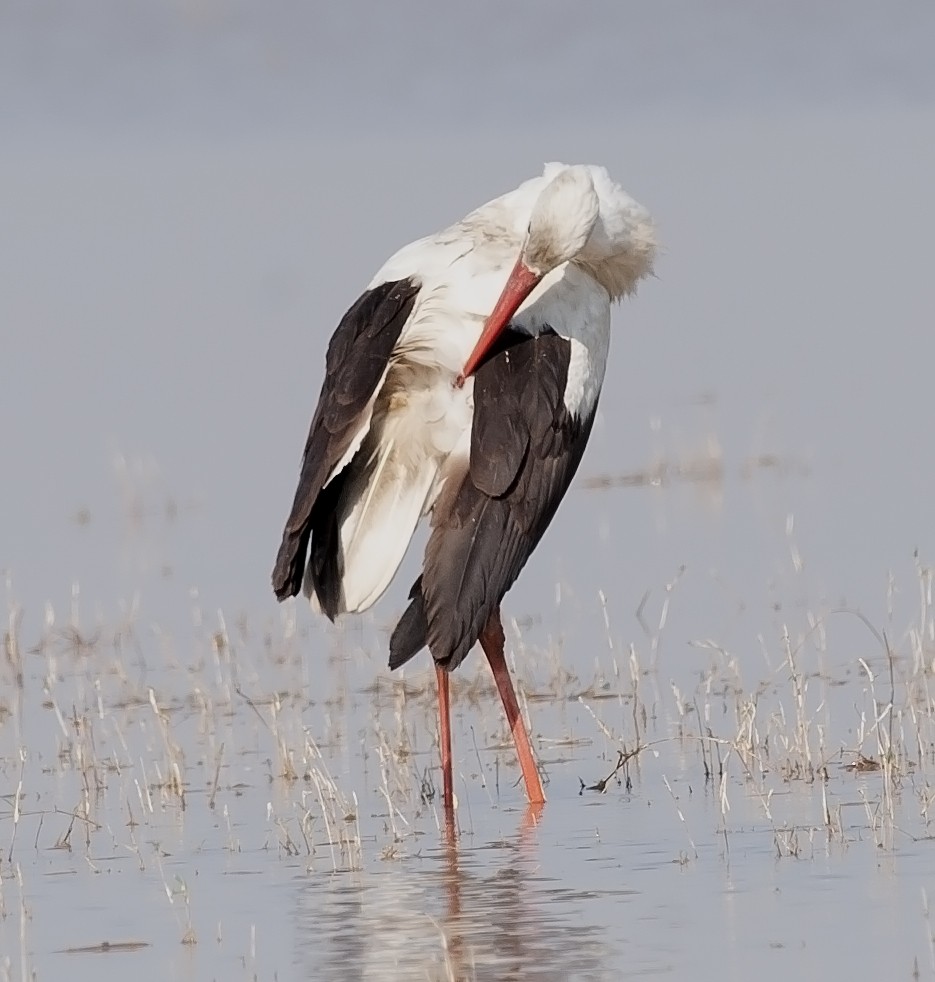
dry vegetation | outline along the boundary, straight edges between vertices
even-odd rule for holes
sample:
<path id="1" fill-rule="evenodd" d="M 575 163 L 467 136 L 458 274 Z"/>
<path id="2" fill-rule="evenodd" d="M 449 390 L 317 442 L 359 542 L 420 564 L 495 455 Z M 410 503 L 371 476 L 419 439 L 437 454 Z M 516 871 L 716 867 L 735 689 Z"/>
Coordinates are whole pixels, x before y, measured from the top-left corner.
<path id="1" fill-rule="evenodd" d="M 163 893 L 183 944 L 222 943 L 223 915 L 214 938 L 198 935 L 194 858 L 252 856 L 319 874 L 355 874 L 457 845 L 443 825 L 437 801 L 434 687 L 428 670 L 391 677 L 384 671 L 380 633 L 356 646 L 348 635 L 329 634 L 330 651 L 307 654 L 323 640 L 300 634 L 292 608 L 262 628 L 202 611 L 193 597 L 189 641 L 147 625 L 136 603 L 111 620 L 85 617 L 77 586 L 63 615 L 48 603 L 42 625 L 31 637 L 10 583 L 0 676 L 0 842 L 0 978 L 28 977 L 33 926 L 30 879 L 41 876 L 38 858 L 51 852 L 102 875 L 132 863 L 146 885 Z M 886 850 L 930 836 L 935 792 L 935 634 L 931 570 L 919 560 L 913 573 L 918 612 L 902 629 L 877 627 L 856 610 L 802 611 L 799 623 L 780 623 L 776 636 L 758 638 L 758 650 L 731 652 L 711 639 L 694 641 L 696 674 L 672 679 L 660 654 L 670 610 L 683 588 L 681 573 L 645 598 L 636 614 L 644 632 L 638 643 L 616 639 L 614 621 L 622 619 L 610 596 L 599 596 L 606 645 L 590 678 L 580 678 L 558 647 L 532 648 L 515 622 L 509 635 L 521 696 L 553 794 L 567 798 L 580 771 L 582 795 L 655 796 L 675 810 L 684 839 L 673 858 L 688 865 L 714 850 L 717 862 L 730 863 L 736 810 L 760 815 L 755 832 L 782 859 L 868 844 Z M 517 799 L 515 762 L 491 684 L 479 659 L 454 678 L 459 832 L 470 835 L 480 815 Z M 477 952 L 438 923 L 437 975 L 464 978 Z M 103 923 L 100 935 L 63 951 L 130 951 L 150 944 L 149 937 L 110 937 Z M 706 789 L 712 808 L 687 810 L 684 789 Z M 237 938 L 246 976 L 255 961 L 254 940 Z M 847 625 L 845 651 L 834 640 Z"/>

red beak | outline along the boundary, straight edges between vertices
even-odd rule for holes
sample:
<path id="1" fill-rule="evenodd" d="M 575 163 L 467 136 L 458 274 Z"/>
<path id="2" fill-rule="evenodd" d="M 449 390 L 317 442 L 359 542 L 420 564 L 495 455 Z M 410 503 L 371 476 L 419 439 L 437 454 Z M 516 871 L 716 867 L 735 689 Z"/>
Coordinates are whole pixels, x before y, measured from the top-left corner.
<path id="1" fill-rule="evenodd" d="M 520 258 L 512 270 L 500 296 L 486 322 L 478 341 L 463 368 L 455 383 L 456 387 L 462 387 L 466 378 L 474 374 L 487 356 L 498 338 L 510 322 L 517 310 L 542 278 L 542 274 L 536 273 L 529 269 Z"/>

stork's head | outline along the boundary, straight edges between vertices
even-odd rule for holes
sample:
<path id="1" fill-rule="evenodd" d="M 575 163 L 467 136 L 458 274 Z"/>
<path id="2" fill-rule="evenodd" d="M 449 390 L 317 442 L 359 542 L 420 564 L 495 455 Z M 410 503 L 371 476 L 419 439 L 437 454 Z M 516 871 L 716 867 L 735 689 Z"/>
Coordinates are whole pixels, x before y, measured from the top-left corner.
<path id="1" fill-rule="evenodd" d="M 588 168 L 581 166 L 564 167 L 545 187 L 536 199 L 530 218 L 526 237 L 519 260 L 526 268 L 540 278 L 563 263 L 574 260 L 584 249 L 599 218 L 600 203 Z"/>
<path id="2" fill-rule="evenodd" d="M 651 271 L 655 248 L 654 228 L 648 212 L 612 181 L 605 168 L 592 165 L 566 165 L 554 163 L 545 165 L 542 181 L 544 185 L 534 201 L 521 253 L 472 353 L 464 367 L 459 383 L 476 370 L 520 306 L 546 275 L 565 263 L 573 263 L 581 267 L 606 290 L 612 301 L 634 290 L 639 280 Z"/>

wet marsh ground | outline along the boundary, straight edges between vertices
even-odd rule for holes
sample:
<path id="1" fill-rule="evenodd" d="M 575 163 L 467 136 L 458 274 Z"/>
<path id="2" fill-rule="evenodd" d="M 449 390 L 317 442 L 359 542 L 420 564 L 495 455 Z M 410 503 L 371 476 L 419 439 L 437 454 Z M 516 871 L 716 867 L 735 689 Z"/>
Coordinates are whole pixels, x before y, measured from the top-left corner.
<path id="1" fill-rule="evenodd" d="M 882 600 L 888 619 L 876 625 L 857 610 L 825 607 L 772 610 L 775 631 L 734 652 L 712 637 L 689 640 L 690 657 L 673 658 L 668 640 L 670 617 L 695 589 L 684 569 L 646 591 L 632 615 L 640 636 L 628 640 L 613 626 L 620 609 L 611 589 L 594 597 L 593 617 L 551 634 L 533 619 L 508 625 L 508 652 L 548 789 L 544 809 L 525 806 L 512 745 L 485 662 L 473 657 L 453 679 L 457 828 L 446 828 L 440 805 L 434 679 L 425 663 L 392 676 L 385 668 L 387 625 L 371 617 L 323 632 L 310 612 L 288 604 L 263 623 L 203 609 L 196 594 L 180 598 L 179 634 L 151 622 L 139 602 L 117 612 L 87 611 L 77 585 L 60 609 L 47 603 L 39 630 L 24 627 L 23 609 L 9 580 L 0 708 L 3 855 L 0 860 L 0 978 L 79 978 L 129 971 L 142 978 L 273 978 L 586 979 L 684 975 L 706 958 L 727 978 L 779 978 L 829 957 L 864 978 L 869 965 L 893 979 L 935 975 L 928 896 L 935 867 L 930 809 L 935 801 L 935 628 L 931 570 L 920 557 L 891 582 Z M 790 577 L 803 575 L 792 521 L 786 528 Z M 618 491 L 580 491 L 579 504 Z M 168 508 L 156 524 L 178 520 Z"/>

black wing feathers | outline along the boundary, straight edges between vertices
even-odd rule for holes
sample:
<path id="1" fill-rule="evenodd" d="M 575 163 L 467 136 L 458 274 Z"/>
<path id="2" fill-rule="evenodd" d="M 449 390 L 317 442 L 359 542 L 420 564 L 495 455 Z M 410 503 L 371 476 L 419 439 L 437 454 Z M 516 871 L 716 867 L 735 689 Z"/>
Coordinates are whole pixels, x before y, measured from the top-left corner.
<path id="1" fill-rule="evenodd" d="M 412 601 L 391 639 L 390 667 L 397 667 L 427 643 L 436 661 L 451 670 L 462 661 L 543 535 L 579 465 L 593 421 L 596 405 L 583 420 L 569 413 L 564 403 L 571 343 L 549 331 L 535 338 L 511 331 L 504 348 L 481 367 L 475 377 L 475 403 L 469 471 L 447 512 L 433 515 L 434 528 L 426 549 L 423 575 L 413 588 Z"/>
<path id="2" fill-rule="evenodd" d="M 410 314 L 420 287 L 412 278 L 384 283 L 364 293 L 345 314 L 330 341 L 326 357 L 326 373 L 304 452 L 298 486 L 272 575 L 273 589 L 280 600 L 296 595 L 301 589 L 316 502 L 333 468 L 346 453 L 361 425 L 361 417 L 382 378 L 394 347 Z"/>
<path id="3" fill-rule="evenodd" d="M 422 576 L 420 575 L 413 585 L 409 595 L 411 602 L 395 627 L 391 637 L 389 666 L 391 670 L 398 668 L 425 647 L 428 628 L 426 620 L 422 595 Z"/>

